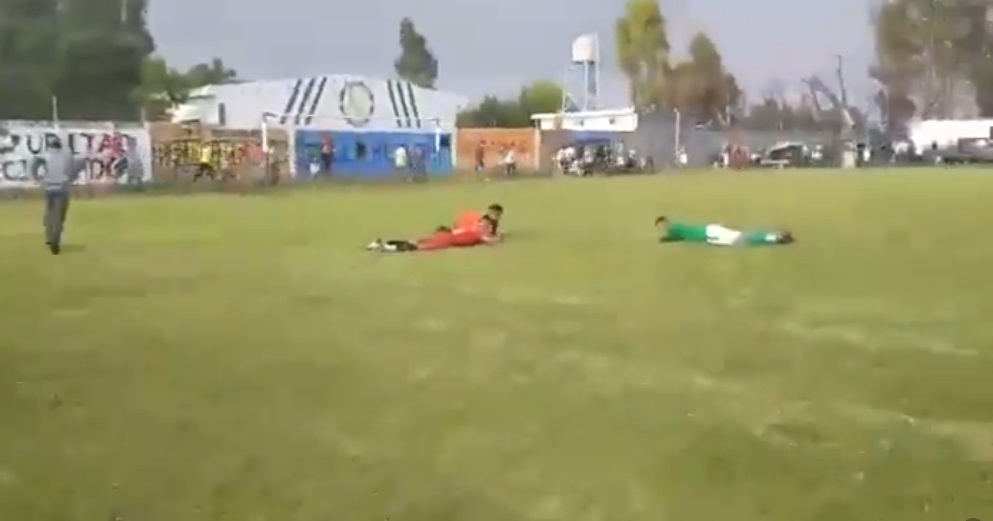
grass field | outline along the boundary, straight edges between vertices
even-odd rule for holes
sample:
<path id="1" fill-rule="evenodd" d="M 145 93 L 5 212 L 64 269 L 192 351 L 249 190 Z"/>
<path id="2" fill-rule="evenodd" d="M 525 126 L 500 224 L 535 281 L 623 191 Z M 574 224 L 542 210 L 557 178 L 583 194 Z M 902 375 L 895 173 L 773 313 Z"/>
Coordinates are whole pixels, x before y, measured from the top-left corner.
<path id="1" fill-rule="evenodd" d="M 961 521 L 993 512 L 993 172 L 892 171 L 860 174 L 745 174 L 334 190 L 253 197 L 124 198 L 75 202 L 70 221 L 67 254 L 51 258 L 42 246 L 38 201 L 0 205 L 0 519 L 14 521 L 361 521 L 676 520 Z M 376 236 L 411 236 L 450 220 L 457 209 L 503 202 L 509 241 L 498 248 L 403 256 L 369 254 L 360 247 Z M 692 221 L 717 221 L 740 226 L 790 226 L 800 241 L 789 248 L 726 249 L 656 244 L 651 221 L 659 212 Z"/>

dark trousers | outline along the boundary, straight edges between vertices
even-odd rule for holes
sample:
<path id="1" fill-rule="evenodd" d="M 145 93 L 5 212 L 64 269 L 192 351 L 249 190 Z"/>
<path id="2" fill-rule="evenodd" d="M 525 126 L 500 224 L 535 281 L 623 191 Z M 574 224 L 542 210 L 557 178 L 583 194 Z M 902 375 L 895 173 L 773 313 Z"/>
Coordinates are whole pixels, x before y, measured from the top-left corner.
<path id="1" fill-rule="evenodd" d="M 332 174 L 333 162 L 333 158 L 332 154 L 325 153 L 321 153 L 320 158 L 320 164 L 321 174 L 330 176 Z"/>
<path id="2" fill-rule="evenodd" d="M 45 229 L 46 243 L 50 245 L 60 245 L 63 231 L 70 203 L 70 191 L 62 189 L 46 190 L 45 197 L 44 224 Z"/>
<path id="3" fill-rule="evenodd" d="M 197 169 L 194 175 L 194 182 L 205 176 L 213 180 L 216 179 L 216 172 L 213 166 L 209 163 L 201 163 L 197 165 Z"/>

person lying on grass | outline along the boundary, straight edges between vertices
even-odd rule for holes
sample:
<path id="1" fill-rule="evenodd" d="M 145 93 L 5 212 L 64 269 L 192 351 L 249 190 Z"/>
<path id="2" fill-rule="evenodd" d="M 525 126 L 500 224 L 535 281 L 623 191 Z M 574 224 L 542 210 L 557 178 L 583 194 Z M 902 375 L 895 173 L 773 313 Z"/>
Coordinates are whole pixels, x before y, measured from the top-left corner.
<path id="1" fill-rule="evenodd" d="M 665 243 L 674 242 L 704 243 L 709 245 L 728 246 L 782 245 L 793 243 L 795 239 L 789 230 L 748 230 L 744 231 L 731 228 L 716 223 L 712 223 L 699 225 L 673 221 L 664 216 L 658 216 L 654 222 L 659 232 L 659 241 Z"/>
<path id="2" fill-rule="evenodd" d="M 467 212 L 460 217 L 453 227 L 442 226 L 437 228 L 435 232 L 423 238 L 412 240 L 388 240 L 376 239 L 367 246 L 367 250 L 383 252 L 399 252 L 432 251 L 455 248 L 497 244 L 503 239 L 498 231 L 501 218 L 503 214 L 503 207 L 498 204 L 491 204 L 483 215 L 473 212 Z"/>

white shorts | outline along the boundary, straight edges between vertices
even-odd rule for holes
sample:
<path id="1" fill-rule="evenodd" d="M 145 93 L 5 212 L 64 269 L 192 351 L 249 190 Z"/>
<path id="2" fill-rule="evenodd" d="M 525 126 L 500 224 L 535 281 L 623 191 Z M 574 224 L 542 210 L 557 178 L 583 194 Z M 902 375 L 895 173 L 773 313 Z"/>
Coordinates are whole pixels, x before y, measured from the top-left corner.
<path id="1" fill-rule="evenodd" d="M 737 230 L 731 229 L 719 224 L 710 224 L 706 226 L 707 243 L 712 245 L 729 246 L 737 244 L 742 236 L 742 232 Z"/>

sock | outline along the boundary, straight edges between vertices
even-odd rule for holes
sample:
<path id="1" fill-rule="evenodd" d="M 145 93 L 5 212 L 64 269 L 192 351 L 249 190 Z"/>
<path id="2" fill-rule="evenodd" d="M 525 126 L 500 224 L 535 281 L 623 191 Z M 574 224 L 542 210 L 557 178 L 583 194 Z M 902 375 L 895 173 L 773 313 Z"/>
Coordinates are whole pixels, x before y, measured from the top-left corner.
<path id="1" fill-rule="evenodd" d="M 743 243 L 748 246 L 779 244 L 780 236 L 779 232 L 760 231 L 745 232 Z"/>
<path id="2" fill-rule="evenodd" d="M 404 252 L 417 250 L 417 245 L 409 241 L 403 240 L 390 240 L 384 242 L 384 251 L 397 252 Z"/>

